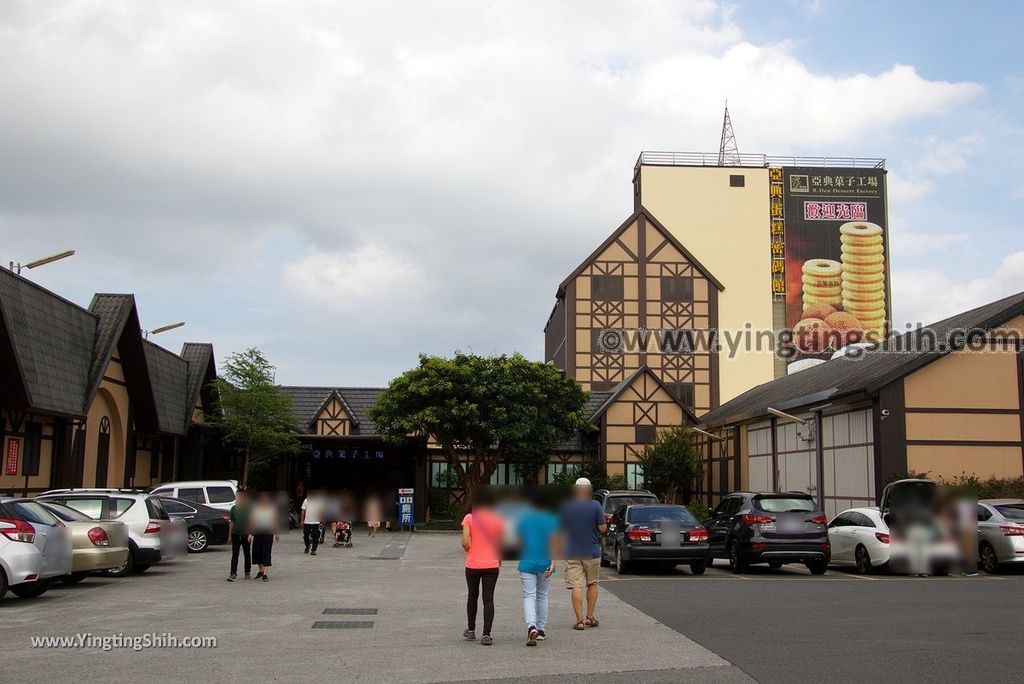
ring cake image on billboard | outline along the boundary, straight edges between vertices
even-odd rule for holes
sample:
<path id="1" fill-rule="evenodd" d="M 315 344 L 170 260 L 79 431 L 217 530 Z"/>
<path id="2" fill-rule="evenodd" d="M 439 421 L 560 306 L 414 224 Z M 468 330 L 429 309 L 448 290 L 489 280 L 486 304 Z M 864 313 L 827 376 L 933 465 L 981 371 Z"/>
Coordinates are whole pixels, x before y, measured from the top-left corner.
<path id="1" fill-rule="evenodd" d="M 793 332 L 793 344 L 800 353 L 793 361 L 792 371 L 814 363 L 814 359 L 825 359 L 847 345 L 863 341 L 879 341 L 886 336 L 890 317 L 886 230 L 885 173 L 884 169 L 801 168 L 786 168 L 784 203 L 786 284 L 786 324 Z"/>

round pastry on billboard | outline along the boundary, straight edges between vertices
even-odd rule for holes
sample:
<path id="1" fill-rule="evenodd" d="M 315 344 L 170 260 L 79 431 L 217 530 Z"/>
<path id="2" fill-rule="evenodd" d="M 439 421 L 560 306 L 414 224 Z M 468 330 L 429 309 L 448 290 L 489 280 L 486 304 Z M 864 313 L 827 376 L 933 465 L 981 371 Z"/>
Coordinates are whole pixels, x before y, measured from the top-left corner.
<path id="1" fill-rule="evenodd" d="M 840 225 L 839 230 L 841 235 L 859 237 L 872 237 L 881 236 L 883 232 L 882 228 L 877 224 L 865 221 L 854 221 Z"/>
<path id="2" fill-rule="evenodd" d="M 825 322 L 831 329 L 831 346 L 837 349 L 853 343 L 859 342 L 862 338 L 864 333 L 864 326 L 856 316 L 847 311 L 836 311 L 826 317 Z"/>
<path id="3" fill-rule="evenodd" d="M 806 318 L 800 320 L 793 328 L 794 343 L 803 353 L 821 353 L 829 348 L 831 330 L 824 320 L 816 318 Z"/>
<path id="4" fill-rule="evenodd" d="M 802 269 L 803 274 L 819 278 L 832 278 L 840 276 L 842 272 L 842 264 L 838 261 L 827 259 L 812 259 L 804 262 Z"/>
<path id="5" fill-rule="evenodd" d="M 814 303 L 809 306 L 805 306 L 800 319 L 817 319 L 826 320 L 828 316 L 836 313 L 836 308 L 830 304 L 826 303 Z"/>

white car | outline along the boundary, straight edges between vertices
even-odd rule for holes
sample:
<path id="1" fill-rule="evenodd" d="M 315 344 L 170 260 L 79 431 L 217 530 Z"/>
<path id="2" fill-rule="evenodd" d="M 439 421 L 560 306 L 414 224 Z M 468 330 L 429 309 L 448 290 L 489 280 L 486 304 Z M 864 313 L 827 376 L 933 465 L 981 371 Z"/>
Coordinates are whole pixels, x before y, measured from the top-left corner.
<path id="1" fill-rule="evenodd" d="M 48 590 L 56 578 L 69 574 L 72 567 L 72 544 L 69 532 L 63 522 L 33 500 L 10 498 L 2 498 L 0 502 L 0 598 L 9 586 L 13 593 L 24 598 L 34 598 Z"/>
<path id="2" fill-rule="evenodd" d="M 167 513 L 160 498 L 135 490 L 101 489 L 73 489 L 69 490 L 53 490 L 37 496 L 37 500 L 59 503 L 99 520 L 111 520 L 121 522 L 127 526 L 129 538 L 129 555 L 123 566 L 107 571 L 110 575 L 121 577 L 148 569 L 152 564 L 169 560 L 186 550 L 186 534 L 182 522 L 171 518 Z"/>
<path id="3" fill-rule="evenodd" d="M 175 498 L 193 502 L 223 510 L 229 510 L 235 501 L 238 485 L 236 481 L 230 480 L 224 480 L 212 481 L 187 481 L 163 483 L 151 489 L 150 494 Z"/>
<path id="4" fill-rule="evenodd" d="M 880 511 L 876 508 L 854 508 L 842 512 L 829 523 L 828 536 L 831 549 L 831 564 L 845 566 L 854 566 L 859 574 L 866 574 L 889 563 L 891 551 L 891 540 L 888 527 L 882 519 Z"/>

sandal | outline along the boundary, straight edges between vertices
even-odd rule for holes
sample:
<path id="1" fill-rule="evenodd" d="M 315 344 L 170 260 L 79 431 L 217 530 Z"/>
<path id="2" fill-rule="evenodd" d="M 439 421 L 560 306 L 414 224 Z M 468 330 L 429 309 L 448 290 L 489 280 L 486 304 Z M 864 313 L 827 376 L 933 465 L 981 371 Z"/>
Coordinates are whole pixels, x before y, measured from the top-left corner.
<path id="1" fill-rule="evenodd" d="M 599 626 L 599 622 L 593 617 L 588 616 L 585 621 L 587 627 L 595 628 Z"/>
<path id="2" fill-rule="evenodd" d="M 585 627 L 584 621 L 578 621 L 573 627 L 573 629 L 578 631 L 582 631 L 586 628 Z"/>

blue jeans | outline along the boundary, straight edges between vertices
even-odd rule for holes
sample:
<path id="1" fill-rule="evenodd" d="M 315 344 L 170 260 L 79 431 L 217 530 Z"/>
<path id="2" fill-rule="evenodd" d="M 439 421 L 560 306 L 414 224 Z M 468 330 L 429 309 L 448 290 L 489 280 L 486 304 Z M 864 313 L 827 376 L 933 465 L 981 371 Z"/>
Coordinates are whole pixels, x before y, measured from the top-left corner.
<path id="1" fill-rule="evenodd" d="M 522 588 L 524 616 L 527 628 L 535 627 L 542 632 L 545 628 L 548 615 L 550 577 L 544 577 L 544 573 L 531 573 L 519 571 Z"/>

